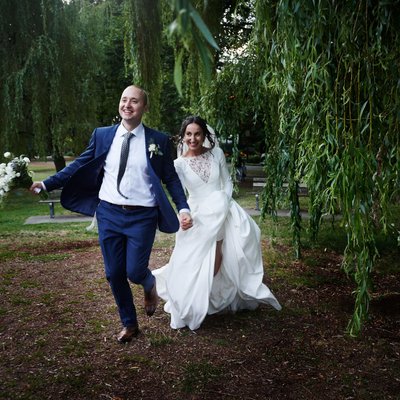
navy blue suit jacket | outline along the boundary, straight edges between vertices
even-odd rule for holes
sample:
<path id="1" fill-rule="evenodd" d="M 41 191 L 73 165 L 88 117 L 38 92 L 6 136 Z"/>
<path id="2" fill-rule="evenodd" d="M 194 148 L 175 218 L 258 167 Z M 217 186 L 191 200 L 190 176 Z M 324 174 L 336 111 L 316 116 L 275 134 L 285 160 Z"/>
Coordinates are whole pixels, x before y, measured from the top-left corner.
<path id="1" fill-rule="evenodd" d="M 62 170 L 44 181 L 45 186 L 48 191 L 63 187 L 61 195 L 61 203 L 64 208 L 86 215 L 93 216 L 99 202 L 98 196 L 104 173 L 104 163 L 117 129 L 118 125 L 96 128 L 92 135 L 88 146 L 82 154 Z M 158 208 L 158 227 L 160 231 L 171 233 L 176 232 L 179 228 L 178 218 L 167 197 L 162 184 L 166 187 L 178 209 L 189 208 L 184 191 L 175 170 L 170 152 L 170 144 L 168 136 L 145 126 L 146 153 L 149 173 Z M 154 154 L 151 158 L 148 149 L 153 143 L 159 146 L 160 151 L 158 155 Z"/>

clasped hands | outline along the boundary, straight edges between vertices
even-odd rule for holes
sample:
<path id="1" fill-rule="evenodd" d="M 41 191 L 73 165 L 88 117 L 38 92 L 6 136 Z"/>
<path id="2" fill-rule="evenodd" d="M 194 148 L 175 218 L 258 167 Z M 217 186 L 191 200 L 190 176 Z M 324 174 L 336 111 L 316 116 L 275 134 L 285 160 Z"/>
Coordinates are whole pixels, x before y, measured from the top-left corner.
<path id="1" fill-rule="evenodd" d="M 180 226 L 182 230 L 186 230 L 192 227 L 193 225 L 193 223 L 192 218 L 190 214 L 186 212 L 183 212 L 179 214 Z"/>

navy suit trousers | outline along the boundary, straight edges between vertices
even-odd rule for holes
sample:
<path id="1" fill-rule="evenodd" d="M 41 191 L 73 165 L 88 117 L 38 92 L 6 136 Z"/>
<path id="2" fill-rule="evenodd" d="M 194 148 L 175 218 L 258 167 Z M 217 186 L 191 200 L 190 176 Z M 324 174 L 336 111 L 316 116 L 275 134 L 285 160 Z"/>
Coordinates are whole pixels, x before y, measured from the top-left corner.
<path id="1" fill-rule="evenodd" d="M 154 285 L 155 280 L 148 267 L 149 260 L 157 228 L 158 212 L 158 207 L 143 207 L 133 210 L 125 210 L 118 206 L 101 200 L 96 211 L 96 216 L 98 224 L 99 240 L 104 260 L 106 277 L 112 290 L 119 312 L 123 326 L 132 326 L 137 324 L 137 317 L 129 280 L 133 283 L 142 285 L 145 291 L 150 291 Z"/>

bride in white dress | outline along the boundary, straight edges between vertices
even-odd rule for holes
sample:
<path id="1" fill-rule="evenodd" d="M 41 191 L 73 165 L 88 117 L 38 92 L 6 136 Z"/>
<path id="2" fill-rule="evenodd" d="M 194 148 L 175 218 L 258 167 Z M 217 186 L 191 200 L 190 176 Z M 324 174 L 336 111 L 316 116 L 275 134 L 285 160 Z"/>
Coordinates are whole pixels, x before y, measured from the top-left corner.
<path id="1" fill-rule="evenodd" d="M 187 147 L 187 151 L 175 160 L 175 167 L 182 184 L 189 194 L 188 202 L 190 206 L 194 226 L 186 230 L 180 229 L 176 235 L 176 242 L 169 263 L 161 268 L 152 271 L 156 278 L 157 291 L 160 297 L 165 301 L 164 310 L 171 315 L 170 327 L 177 329 L 187 326 L 192 330 L 198 329 L 206 316 L 225 310 L 234 312 L 241 309 L 255 309 L 261 303 L 269 304 L 278 310 L 282 309 L 279 302 L 263 282 L 264 273 L 260 245 L 260 229 L 254 221 L 238 204 L 232 197 L 232 184 L 222 149 L 214 146 L 214 140 L 204 120 L 197 116 L 187 118 L 182 125 L 180 135 L 182 141 Z M 206 139 L 211 147 L 203 146 Z"/>

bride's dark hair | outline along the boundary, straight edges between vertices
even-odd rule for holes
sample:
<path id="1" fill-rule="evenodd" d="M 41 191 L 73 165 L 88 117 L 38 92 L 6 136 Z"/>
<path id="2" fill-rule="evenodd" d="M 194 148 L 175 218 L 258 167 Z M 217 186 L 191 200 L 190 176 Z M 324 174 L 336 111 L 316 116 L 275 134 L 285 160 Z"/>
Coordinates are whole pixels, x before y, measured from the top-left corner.
<path id="1" fill-rule="evenodd" d="M 210 149 L 214 148 L 215 146 L 215 142 L 211 133 L 207 128 L 207 124 L 205 120 L 198 116 L 188 116 L 182 123 L 179 134 L 179 144 L 182 144 L 186 129 L 189 124 L 195 123 L 200 126 L 205 136 L 208 140 L 210 144 Z"/>

